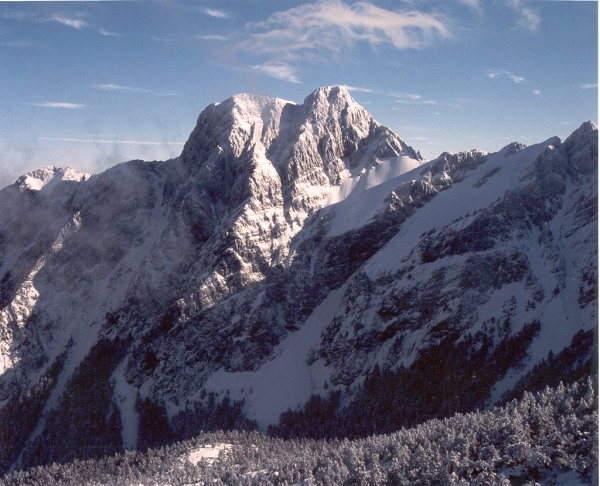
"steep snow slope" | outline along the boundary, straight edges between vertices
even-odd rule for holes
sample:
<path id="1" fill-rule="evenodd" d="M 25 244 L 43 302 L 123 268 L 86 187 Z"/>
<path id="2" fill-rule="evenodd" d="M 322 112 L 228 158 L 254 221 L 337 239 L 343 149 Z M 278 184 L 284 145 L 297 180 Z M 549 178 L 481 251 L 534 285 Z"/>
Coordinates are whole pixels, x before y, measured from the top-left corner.
<path id="1" fill-rule="evenodd" d="M 300 330 L 287 337 L 275 351 L 275 357 L 256 371 L 245 371 L 228 373 L 221 369 L 210 376 L 205 385 L 205 389 L 220 393 L 229 392 L 233 399 L 245 399 L 245 409 L 249 418 L 256 421 L 263 432 L 269 424 L 276 423 L 281 413 L 289 408 L 293 409 L 302 405 L 314 394 L 324 394 L 326 384 L 330 379 L 330 372 L 326 367 L 315 365 L 309 366 L 306 361 L 308 354 L 313 346 L 319 342 L 321 332 L 326 324 L 330 322 L 339 306 L 345 290 L 345 285 L 339 289 L 332 291 L 324 301 L 316 308 Z"/>
<path id="2" fill-rule="evenodd" d="M 527 323 L 539 322 L 541 326 L 524 361 L 517 360 L 508 374 L 497 383 L 490 399 L 492 403 L 551 351 L 557 353 L 569 345 L 576 332 L 596 327 L 597 306 L 584 304 L 579 296 L 585 294 L 585 282 L 597 279 L 597 245 L 596 215 L 588 209 L 596 205 L 597 181 L 589 162 L 581 173 L 573 167 L 573 152 L 586 153 L 588 162 L 597 156 L 596 140 L 581 141 L 583 133 L 596 131 L 594 124 L 585 124 L 562 145 L 556 137 L 529 148 L 512 144 L 496 154 L 476 153 L 448 154 L 371 188 L 350 193 L 345 199 L 322 210 L 314 227 L 327 220 L 329 238 L 360 229 L 395 204 L 409 204 L 421 198 L 427 202 L 401 225 L 399 231 L 342 286 L 326 299 L 328 311 L 317 308 L 306 322 L 320 321 L 321 335 L 292 345 L 298 362 L 292 369 L 319 376 L 321 382 L 332 380 L 334 385 L 351 385 L 377 362 L 386 366 L 409 366 L 424 349 L 452 335 L 487 333 L 496 347 L 505 337 L 520 332 Z M 322 382 L 301 387 L 302 381 L 289 371 L 280 356 L 253 373 L 215 373 L 206 384 L 207 390 L 230 390 L 237 399 L 246 398 L 246 410 L 264 427 L 278 414 L 297 405 L 299 393 L 306 401 L 311 393 L 325 394 Z M 286 387 L 288 378 L 298 382 L 294 395 Z M 262 398 L 261 405 L 247 392 L 250 386 Z M 280 347 L 282 354 L 290 351 L 286 339 Z M 274 379 L 273 369 L 279 364 L 280 380 Z M 585 218 L 576 208 L 588 208 Z M 575 140 L 580 140 L 578 149 L 570 148 Z M 496 321 L 504 327 L 496 329 Z"/>
<path id="3" fill-rule="evenodd" d="M 580 174 L 572 165 L 572 141 L 597 128 L 586 123 L 562 145 L 556 138 L 507 156 L 507 150 L 479 158 L 470 171 L 460 175 L 457 183 L 443 170 L 444 185 L 432 183 L 429 189 L 436 196 L 404 223 L 388 244 L 364 265 L 363 271 L 350 280 L 348 294 L 321 347 L 326 363 L 336 365 L 338 380 L 350 381 L 376 358 L 392 365 L 409 365 L 428 342 L 436 342 L 453 332 L 476 334 L 496 320 L 504 320 L 504 333 L 518 333 L 527 322 L 541 322 L 540 333 L 531 345 L 529 363 L 498 388 L 505 388 L 551 351 L 556 353 L 568 345 L 576 331 L 596 326 L 597 308 L 582 301 L 587 280 L 597 278 L 597 216 L 588 209 L 596 206 L 597 181 L 593 169 L 585 168 Z M 418 172 L 423 185 L 435 180 L 444 157 L 423 166 Z M 402 193 L 404 188 L 416 184 L 411 173 L 399 179 L 394 194 Z M 381 332 L 387 338 L 382 346 L 358 346 Z M 597 140 L 585 143 L 588 161 L 597 156 Z M 335 224 L 349 209 L 345 201 L 337 211 L 332 230 L 337 230 Z M 577 208 L 586 208 L 586 213 L 577 215 Z"/>

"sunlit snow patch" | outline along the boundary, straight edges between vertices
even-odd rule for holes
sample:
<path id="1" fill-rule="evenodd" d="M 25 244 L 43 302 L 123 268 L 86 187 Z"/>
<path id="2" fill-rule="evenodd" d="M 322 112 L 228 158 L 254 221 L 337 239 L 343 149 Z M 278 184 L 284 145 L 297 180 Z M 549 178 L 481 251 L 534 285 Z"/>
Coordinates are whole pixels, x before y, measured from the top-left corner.
<path id="1" fill-rule="evenodd" d="M 191 463 L 195 465 L 202 460 L 206 460 L 210 465 L 218 458 L 221 451 L 228 451 L 232 446 L 231 444 L 221 443 L 220 444 L 210 445 L 201 447 L 193 450 L 189 452 L 187 456 L 187 460 Z"/>
<path id="2" fill-rule="evenodd" d="M 48 189 L 61 181 L 75 181 L 80 182 L 91 178 L 90 174 L 83 173 L 71 168 L 63 168 L 52 166 L 48 166 L 43 168 L 32 171 L 19 178 L 16 183 L 21 189 L 28 189 L 38 191 L 44 189 Z"/>

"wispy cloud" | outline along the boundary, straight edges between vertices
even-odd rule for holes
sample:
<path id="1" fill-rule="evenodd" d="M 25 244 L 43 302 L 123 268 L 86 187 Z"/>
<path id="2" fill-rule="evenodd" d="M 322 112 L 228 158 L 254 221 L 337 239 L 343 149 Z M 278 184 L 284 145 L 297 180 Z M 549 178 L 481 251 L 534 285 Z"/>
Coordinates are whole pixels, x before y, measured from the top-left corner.
<path id="1" fill-rule="evenodd" d="M 92 85 L 93 88 L 104 90 L 126 91 L 135 92 L 149 93 L 151 91 L 147 89 L 123 86 L 110 83 L 108 84 L 100 84 Z"/>
<path id="2" fill-rule="evenodd" d="M 422 96 L 417 94 L 411 93 L 397 93 L 395 92 L 388 94 L 392 97 L 400 99 L 406 99 L 414 101 L 419 100 L 423 97 Z"/>
<path id="3" fill-rule="evenodd" d="M 320 0 L 313 4 L 306 3 L 282 12 L 277 12 L 268 17 L 265 21 L 248 24 L 241 34 L 242 39 L 233 46 L 234 50 L 248 52 L 257 56 L 268 56 L 271 61 L 291 63 L 310 61 L 314 62 L 327 60 L 351 49 L 358 44 L 365 44 L 375 47 L 385 45 L 398 49 L 419 48 L 431 44 L 437 39 L 451 37 L 450 29 L 443 19 L 415 10 L 401 12 L 386 10 L 366 2 L 357 2 L 350 5 L 340 0 Z"/>
<path id="4" fill-rule="evenodd" d="M 472 106 L 492 106 L 492 104 L 489 100 L 485 100 L 473 98 L 466 98 L 462 97 L 464 98 L 459 98 L 455 99 L 456 103 L 455 107 L 459 108 L 463 105 Z M 450 105 L 448 106 L 452 106 L 454 105 Z"/>
<path id="5" fill-rule="evenodd" d="M 221 10 L 208 8 L 201 8 L 200 11 L 205 14 L 215 18 L 221 18 L 225 19 L 230 17 L 229 13 L 226 12 Z"/>
<path id="6" fill-rule="evenodd" d="M 100 28 L 99 27 L 98 32 L 105 36 L 111 36 L 118 37 L 122 37 L 122 34 L 114 32 L 109 31 L 104 29 L 105 28 Z"/>
<path id="7" fill-rule="evenodd" d="M 509 79 L 518 84 L 524 82 L 525 78 L 517 75 L 509 71 L 503 69 L 497 70 L 491 69 L 487 71 L 486 76 L 491 79 L 502 78 Z"/>
<path id="8" fill-rule="evenodd" d="M 74 18 L 70 18 L 63 15 L 58 14 L 54 14 L 50 16 L 50 20 L 54 21 L 73 28 L 80 30 L 85 27 L 89 27 L 89 24 L 83 20 Z"/>
<path id="9" fill-rule="evenodd" d="M 41 103 L 36 103 L 32 106 L 41 107 L 51 108 L 74 109 L 78 109 L 88 107 L 88 105 L 82 104 L 73 103 L 59 102 L 45 102 Z"/>
<path id="10" fill-rule="evenodd" d="M 22 48 L 33 47 L 37 45 L 36 43 L 29 41 L 25 41 L 22 40 L 18 41 L 7 41 L 0 43 L 0 45 L 6 46 L 9 47 Z"/>
<path id="11" fill-rule="evenodd" d="M 596 89 L 598 88 L 598 84 L 596 83 L 581 83 L 577 85 L 580 89 Z"/>
<path id="12" fill-rule="evenodd" d="M 433 105 L 431 104 L 436 104 L 438 103 L 434 100 L 397 100 L 394 102 L 404 104 L 428 104 Z"/>
<path id="13" fill-rule="evenodd" d="M 40 140 L 73 142 L 88 143 L 116 144 L 139 145 L 184 145 L 186 142 L 166 142 L 144 141 L 120 140 L 94 139 L 66 138 L 40 137 Z"/>
<path id="14" fill-rule="evenodd" d="M 480 13 L 483 11 L 480 0 L 456 0 L 457 2 L 465 5 Z"/>
<path id="15" fill-rule="evenodd" d="M 535 89 L 532 91 L 534 95 L 539 96 L 543 95 L 542 94 L 541 90 Z"/>
<path id="16" fill-rule="evenodd" d="M 289 82 L 296 83 L 301 83 L 298 79 L 295 74 L 296 69 L 286 63 L 280 62 L 273 62 L 269 63 L 266 63 L 259 65 L 252 66 L 252 68 L 267 75 L 276 79 L 284 80 Z"/>
<path id="17" fill-rule="evenodd" d="M 374 90 L 366 88 L 363 88 L 345 85 L 340 85 L 340 87 L 342 87 L 346 89 L 347 91 L 352 92 L 357 92 L 372 93 L 375 91 Z"/>
<path id="18" fill-rule="evenodd" d="M 527 6 L 520 0 L 508 0 L 507 5 L 508 6 L 518 13 L 517 26 L 522 29 L 530 31 L 532 33 L 538 32 L 541 23 L 541 19 L 538 10 Z"/>
<path id="19" fill-rule="evenodd" d="M 212 40 L 223 41 L 227 39 L 227 36 L 215 34 L 209 34 L 207 35 L 197 36 L 196 39 L 203 40 Z"/>
<path id="20" fill-rule="evenodd" d="M 104 36 L 122 36 L 118 33 L 109 31 L 101 27 L 99 28 L 95 27 L 81 18 L 83 14 L 76 16 L 69 16 L 61 13 L 45 14 L 21 11 L 13 11 L 11 12 L 5 12 L 2 14 L 3 18 L 8 19 L 37 23 L 51 23 L 55 22 L 72 28 L 77 30 L 88 29 L 88 28 L 96 30 Z"/>
<path id="21" fill-rule="evenodd" d="M 423 99 L 421 95 L 412 93 L 390 93 L 390 96 L 394 98 L 396 103 L 407 104 L 428 104 L 430 105 L 438 103 L 435 100 Z"/>
<path id="22" fill-rule="evenodd" d="M 147 93 L 152 94 L 156 96 L 173 96 L 176 94 L 168 92 L 166 93 L 157 92 L 144 88 L 140 88 L 120 85 L 110 83 L 106 84 L 100 84 L 92 85 L 92 87 L 98 89 L 102 90 L 117 91 L 122 91 L 138 93 Z"/>
<path id="23" fill-rule="evenodd" d="M 304 4 L 286 11 L 273 14 L 265 21 L 249 26 L 250 34 L 248 39 L 239 44 L 239 48 L 252 51 L 257 54 L 278 54 L 294 59 L 308 51 L 338 52 L 345 47 L 350 47 L 359 42 L 365 42 L 373 46 L 388 44 L 398 49 L 417 48 L 432 42 L 436 36 L 451 37 L 448 28 L 442 21 L 432 16 L 416 11 L 401 13 L 386 10 L 364 2 L 358 2 L 350 6 L 339 0 L 321 0 L 314 4 Z"/>

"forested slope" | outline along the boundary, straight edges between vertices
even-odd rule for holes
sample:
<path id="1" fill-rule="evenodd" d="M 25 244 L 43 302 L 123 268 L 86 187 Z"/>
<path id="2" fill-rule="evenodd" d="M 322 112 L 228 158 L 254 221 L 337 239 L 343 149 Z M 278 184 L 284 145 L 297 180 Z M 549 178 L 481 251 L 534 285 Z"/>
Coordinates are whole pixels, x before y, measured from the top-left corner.
<path id="1" fill-rule="evenodd" d="M 117 454 L 100 460 L 78 461 L 69 464 L 40 467 L 10 475 L 0 480 L 2 486 L 25 485 L 110 484 L 119 485 L 224 485 L 376 485 L 465 484 L 496 485 L 525 484 L 597 484 L 598 448 L 598 431 L 597 394 L 590 379 L 584 379 L 567 386 L 562 385 L 533 394 L 526 391 L 522 398 L 488 411 L 459 414 L 444 420 L 434 419 L 412 428 L 385 435 L 379 435 L 357 440 L 287 440 L 266 437 L 255 432 L 204 433 L 193 439 L 155 450 Z"/>

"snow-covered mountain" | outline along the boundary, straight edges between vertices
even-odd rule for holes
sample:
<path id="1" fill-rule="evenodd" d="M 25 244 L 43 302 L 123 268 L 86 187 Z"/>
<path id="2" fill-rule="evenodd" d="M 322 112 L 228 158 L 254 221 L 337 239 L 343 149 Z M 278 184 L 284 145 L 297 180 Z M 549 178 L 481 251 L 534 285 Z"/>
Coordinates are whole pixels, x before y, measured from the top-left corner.
<path id="1" fill-rule="evenodd" d="M 494 155 L 473 150 L 426 160 L 389 129 L 379 124 L 340 86 L 316 89 L 302 104 L 244 94 L 205 108 L 179 158 L 163 162 L 130 161 L 93 176 L 51 166 L 28 174 L 0 192 L 0 467 L 7 469 L 151 445 L 204 425 L 209 414 L 236 419 L 226 427 L 247 426 L 253 419 L 261 430 L 277 424 L 283 411 L 305 406 L 313 394 L 338 399 L 338 412 L 358 402 L 357 390 L 382 370 L 429 370 L 405 396 L 430 390 L 446 413 L 495 402 L 546 357 L 576 348 L 576 358 L 564 361 L 565 373 L 590 358 L 591 345 L 575 348 L 572 339 L 597 327 L 597 125 L 587 121 L 564 142 L 555 137 L 529 148 L 515 142 Z M 461 378 L 454 386 L 470 383 L 478 390 L 471 404 L 452 402 L 450 386 L 428 376 Z"/>

